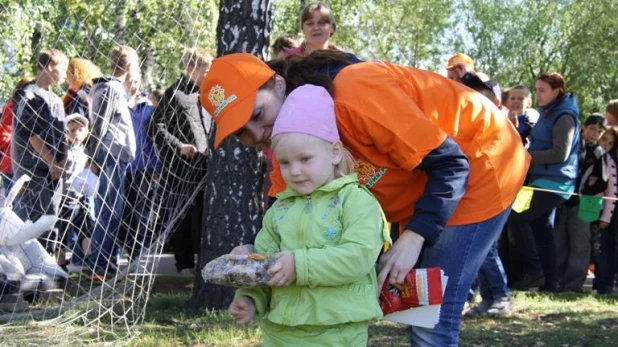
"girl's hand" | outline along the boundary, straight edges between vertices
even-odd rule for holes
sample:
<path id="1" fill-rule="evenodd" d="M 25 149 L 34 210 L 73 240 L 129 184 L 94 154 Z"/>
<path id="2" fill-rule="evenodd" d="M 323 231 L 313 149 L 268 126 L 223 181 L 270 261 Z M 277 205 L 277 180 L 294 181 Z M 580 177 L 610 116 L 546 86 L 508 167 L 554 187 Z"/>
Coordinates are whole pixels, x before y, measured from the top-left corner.
<path id="1" fill-rule="evenodd" d="M 236 319 L 236 323 L 241 326 L 253 326 L 255 323 L 254 318 L 256 311 L 255 306 L 253 302 L 249 297 L 245 296 L 237 296 L 234 300 L 229 306 L 228 310 L 232 316 Z"/>
<path id="2" fill-rule="evenodd" d="M 601 221 L 599 221 L 598 225 L 600 229 L 604 229 L 608 227 L 609 225 L 608 223 Z"/>
<path id="3" fill-rule="evenodd" d="M 404 282 L 407 275 L 417 262 L 422 246 L 424 242 L 424 238 L 418 234 L 410 230 L 405 230 L 389 250 L 384 254 L 380 258 L 379 264 L 378 289 L 381 290 L 387 278 L 389 279 L 389 283 L 399 289 Z"/>
<path id="4" fill-rule="evenodd" d="M 267 273 L 272 277 L 268 283 L 269 286 L 274 287 L 284 287 L 289 285 L 295 282 L 296 278 L 295 260 L 294 253 L 290 251 L 285 251 L 276 254 L 277 261 L 273 267 Z"/>

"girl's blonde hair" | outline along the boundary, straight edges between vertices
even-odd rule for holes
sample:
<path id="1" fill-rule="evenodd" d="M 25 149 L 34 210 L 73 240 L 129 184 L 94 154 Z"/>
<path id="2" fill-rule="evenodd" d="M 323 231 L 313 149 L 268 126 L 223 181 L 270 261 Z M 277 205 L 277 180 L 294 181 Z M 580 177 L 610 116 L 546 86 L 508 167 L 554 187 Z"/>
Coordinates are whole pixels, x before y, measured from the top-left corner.
<path id="1" fill-rule="evenodd" d="M 350 152 L 341 145 L 342 153 L 342 157 L 340 162 L 334 166 L 335 173 L 335 177 L 338 178 L 351 174 L 355 172 L 355 162 Z M 284 139 L 289 135 L 298 134 L 300 133 L 282 133 L 276 135 L 272 137 L 271 142 L 271 149 L 274 151 L 278 145 L 280 145 L 283 139 Z M 317 145 L 321 145 L 325 147 L 325 149 L 330 150 L 332 145 L 333 144 L 318 137 L 310 135 L 303 134 L 301 135 L 306 135 L 308 140 Z"/>

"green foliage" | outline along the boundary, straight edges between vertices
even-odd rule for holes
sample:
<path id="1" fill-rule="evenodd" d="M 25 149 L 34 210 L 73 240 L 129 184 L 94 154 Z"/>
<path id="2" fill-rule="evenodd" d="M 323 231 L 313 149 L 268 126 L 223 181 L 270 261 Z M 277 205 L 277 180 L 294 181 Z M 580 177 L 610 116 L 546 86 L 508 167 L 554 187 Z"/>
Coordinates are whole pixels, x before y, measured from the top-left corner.
<path id="1" fill-rule="evenodd" d="M 299 13 L 302 10 L 301 1 L 297 0 L 274 0 L 272 6 L 272 14 L 271 21 L 272 25 L 271 34 L 271 45 L 278 36 L 285 34 L 298 34 L 302 36 L 298 21 Z"/>
<path id="2" fill-rule="evenodd" d="M 575 93 L 583 110 L 582 117 L 596 110 L 603 110 L 608 99 L 618 93 L 618 51 L 615 47 L 615 38 L 618 31 L 618 23 L 615 19 L 618 3 L 611 0 L 590 1 L 582 0 L 569 0 L 540 1 L 533 0 L 505 1 L 466 0 L 459 2 L 451 43 L 456 51 L 463 51 L 472 56 L 477 64 L 477 70 L 484 71 L 497 80 L 504 86 L 511 86 L 519 82 L 533 88 L 536 76 L 545 72 L 556 71 L 564 76 L 569 90 Z"/>
<path id="3" fill-rule="evenodd" d="M 440 0 L 435 1 L 415 0 L 373 0 L 369 1 L 342 1 L 333 5 L 334 12 L 340 15 L 340 28 L 335 37 L 335 42 L 366 59 L 382 59 L 401 64 L 432 69 L 436 67 L 438 62 L 434 59 L 441 55 L 445 47 L 440 39 L 449 25 L 450 1 Z"/>
<path id="4" fill-rule="evenodd" d="M 41 0 L 0 0 L 0 39 L 5 48 L 0 56 L 0 65 L 6 69 L 0 76 L 0 100 L 6 100 L 20 76 L 34 74 L 34 62 L 39 49 L 50 47 L 59 49 L 69 56 L 91 59 L 107 73 L 109 63 L 107 59 L 110 49 L 117 44 L 126 44 L 135 48 L 142 59 L 142 70 L 145 76 L 145 89 L 169 86 L 181 73 L 179 62 L 184 47 L 200 46 L 215 52 L 215 31 L 218 15 L 218 1 L 187 0 L 182 2 L 171 0 L 117 0 L 112 2 L 101 0 L 59 0 L 55 1 Z"/>
<path id="5" fill-rule="evenodd" d="M 397 63 L 435 70 L 443 69 L 446 58 L 455 51 L 467 52 L 477 62 L 478 70 L 486 72 L 505 87 L 521 83 L 533 88 L 536 75 L 548 71 L 557 71 L 565 76 L 569 90 L 576 93 L 584 114 L 603 109 L 607 100 L 618 97 L 618 51 L 615 47 L 618 25 L 614 15 L 618 10 L 618 1 L 556 0 L 550 1 L 520 0 L 516 1 L 496 0 L 328 0 L 339 26 L 332 42 L 366 59 L 384 59 Z M 6 100 L 19 76 L 33 74 L 34 59 L 41 47 L 56 47 L 69 55 L 92 59 L 106 71 L 108 50 L 116 43 L 125 43 L 136 48 L 142 58 L 146 88 L 166 87 L 182 73 L 178 63 L 183 48 L 196 45 L 215 51 L 218 1 L 130 0 L 117 0 L 110 2 L 102 0 L 0 0 L 0 39 L 4 46 L 0 61 L 5 70 L 0 75 L 0 100 Z M 271 40 L 284 33 L 300 33 L 298 14 L 306 0 L 273 0 Z"/>
<path id="6" fill-rule="evenodd" d="M 333 43 L 365 59 L 382 59 L 406 65 L 434 68 L 438 65 L 440 56 L 446 48 L 441 38 L 449 25 L 449 16 L 452 1 L 444 0 L 430 1 L 420 0 L 334 0 L 328 2 L 337 23 L 337 30 L 332 39 Z M 273 38 L 286 33 L 301 33 L 298 15 L 302 8 L 300 0 L 278 0 L 273 3 Z"/>

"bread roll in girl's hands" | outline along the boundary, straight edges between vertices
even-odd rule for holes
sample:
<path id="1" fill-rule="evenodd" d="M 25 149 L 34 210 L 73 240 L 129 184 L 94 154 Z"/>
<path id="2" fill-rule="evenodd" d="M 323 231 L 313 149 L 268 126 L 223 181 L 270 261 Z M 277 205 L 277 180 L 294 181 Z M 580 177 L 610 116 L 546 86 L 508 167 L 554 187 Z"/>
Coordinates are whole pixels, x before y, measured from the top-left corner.
<path id="1" fill-rule="evenodd" d="M 275 255 L 251 253 L 240 255 L 226 254 L 215 259 L 208 263 L 202 270 L 202 276 L 205 281 L 225 286 L 237 287 L 242 288 L 266 286 L 270 278 L 268 271 L 276 262 Z"/>

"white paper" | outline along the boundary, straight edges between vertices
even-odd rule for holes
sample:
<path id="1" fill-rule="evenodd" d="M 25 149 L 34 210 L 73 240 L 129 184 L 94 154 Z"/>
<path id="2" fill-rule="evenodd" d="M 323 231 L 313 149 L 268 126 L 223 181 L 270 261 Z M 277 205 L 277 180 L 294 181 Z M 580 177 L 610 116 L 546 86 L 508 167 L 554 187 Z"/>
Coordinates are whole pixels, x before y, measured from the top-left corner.
<path id="1" fill-rule="evenodd" d="M 398 311 L 384 316 L 384 319 L 395 322 L 410 325 L 428 328 L 434 328 L 439 321 L 441 305 L 430 305 L 426 306 L 421 306 L 402 311 Z M 443 295 L 444 295 L 445 290 L 448 279 L 448 277 L 444 275 L 442 270 L 441 280 Z"/>

